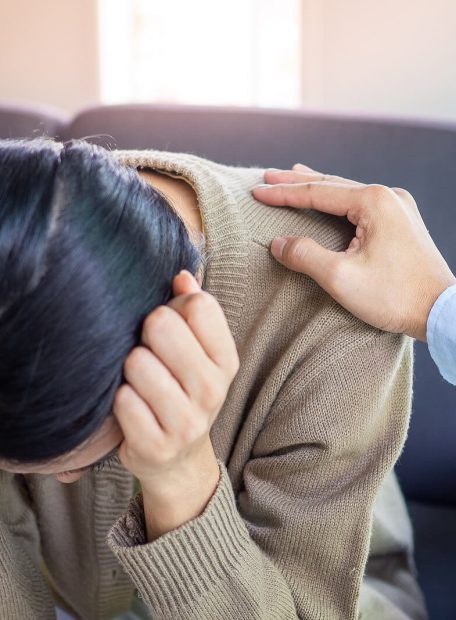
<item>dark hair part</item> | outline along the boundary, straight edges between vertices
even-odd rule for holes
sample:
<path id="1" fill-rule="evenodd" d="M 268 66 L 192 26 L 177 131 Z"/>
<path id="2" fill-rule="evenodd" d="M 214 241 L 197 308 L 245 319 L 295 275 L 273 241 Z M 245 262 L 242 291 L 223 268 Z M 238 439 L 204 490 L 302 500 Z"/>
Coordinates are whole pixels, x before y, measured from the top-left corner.
<path id="1" fill-rule="evenodd" d="M 91 436 L 110 414 L 116 390 L 123 381 L 122 368 L 127 354 L 140 340 L 142 323 L 148 312 L 171 299 L 172 278 L 183 268 L 195 273 L 200 263 L 200 253 L 192 243 L 181 220 L 164 198 L 131 168 L 121 164 L 106 150 L 79 139 L 63 144 L 48 138 L 0 140 L 0 458 L 22 463 L 37 463 L 57 457 L 75 448 Z"/>

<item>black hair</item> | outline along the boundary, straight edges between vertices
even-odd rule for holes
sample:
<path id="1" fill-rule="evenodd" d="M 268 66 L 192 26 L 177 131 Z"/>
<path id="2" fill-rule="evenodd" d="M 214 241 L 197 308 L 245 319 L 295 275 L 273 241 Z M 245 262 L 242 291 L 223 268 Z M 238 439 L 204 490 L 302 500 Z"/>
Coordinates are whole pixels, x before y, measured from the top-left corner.
<path id="1" fill-rule="evenodd" d="M 170 301 L 172 278 L 183 268 L 195 274 L 201 259 L 199 250 L 190 240 L 183 222 L 162 195 L 140 177 L 135 169 L 122 164 L 106 150 L 82 140 L 72 140 L 63 144 L 46 137 L 31 139 L 0 140 L 0 458 L 22 463 L 39 463 L 62 455 L 75 448 L 91 436 L 111 413 L 115 392 L 123 381 L 122 366 L 130 350 L 140 342 L 142 322 L 151 309 Z"/>

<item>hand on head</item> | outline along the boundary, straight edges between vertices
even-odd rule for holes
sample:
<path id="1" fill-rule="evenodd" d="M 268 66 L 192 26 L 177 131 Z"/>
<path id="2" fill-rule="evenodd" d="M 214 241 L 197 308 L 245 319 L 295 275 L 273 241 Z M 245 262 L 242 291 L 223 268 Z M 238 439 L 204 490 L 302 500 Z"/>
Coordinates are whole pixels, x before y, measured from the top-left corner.
<path id="1" fill-rule="evenodd" d="M 181 492 L 177 480 L 183 480 L 187 486 L 191 471 L 200 472 L 209 466 L 219 475 L 209 436 L 210 430 L 223 404 L 239 363 L 235 344 L 222 309 L 213 296 L 203 291 L 195 278 L 185 270 L 175 277 L 173 283 L 174 296 L 166 306 L 159 306 L 148 315 L 143 324 L 141 344 L 131 351 L 124 364 L 125 383 L 117 391 L 113 411 L 126 437 L 119 450 L 119 456 L 124 466 L 140 480 L 143 490 L 147 489 L 149 495 L 177 493 Z"/>
<path id="2" fill-rule="evenodd" d="M 374 326 L 391 332 L 404 333 L 421 340 L 426 340 L 426 324 L 429 313 L 437 297 L 456 280 L 428 233 L 412 196 L 406 190 L 378 185 L 367 185 L 336 176 L 324 175 L 298 163 L 291 171 L 269 170 L 265 172 L 265 185 L 254 188 L 253 193 L 256 199 L 273 206 L 286 206 L 306 209 L 311 208 L 338 216 L 346 216 L 356 228 L 355 235 L 345 252 L 334 252 L 324 248 L 309 238 L 290 237 L 274 239 L 271 250 L 276 259 L 287 267 L 310 276 L 343 306 L 357 317 Z"/>

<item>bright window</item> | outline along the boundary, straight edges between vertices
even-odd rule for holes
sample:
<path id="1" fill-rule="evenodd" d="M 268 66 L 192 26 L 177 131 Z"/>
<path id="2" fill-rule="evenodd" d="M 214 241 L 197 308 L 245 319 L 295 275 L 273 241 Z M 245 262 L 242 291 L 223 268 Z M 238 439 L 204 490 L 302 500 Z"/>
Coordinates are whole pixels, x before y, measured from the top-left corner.
<path id="1" fill-rule="evenodd" d="M 297 107 L 300 103 L 301 48 L 300 35 L 300 0 L 176 0 L 169 2 L 162 0 L 99 0 L 101 97 L 104 103 L 147 102 L 285 107 Z"/>

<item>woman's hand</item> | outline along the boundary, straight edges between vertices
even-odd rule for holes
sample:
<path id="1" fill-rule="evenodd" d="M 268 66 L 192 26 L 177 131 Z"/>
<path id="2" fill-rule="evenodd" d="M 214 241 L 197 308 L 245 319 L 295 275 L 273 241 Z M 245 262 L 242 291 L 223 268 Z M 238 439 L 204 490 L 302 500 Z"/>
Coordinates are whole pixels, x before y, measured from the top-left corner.
<path id="1" fill-rule="evenodd" d="M 149 541 L 203 512 L 219 481 L 219 469 L 210 439 L 209 432 L 226 398 L 227 392 L 239 366 L 237 351 L 223 312 L 218 303 L 210 294 L 202 291 L 194 278 L 187 272 L 182 272 L 174 279 L 173 288 L 175 296 L 169 303 L 154 310 L 143 322 L 142 344 L 131 351 L 124 365 L 125 382 L 117 392 L 114 404 L 114 413 L 123 431 L 124 440 L 119 449 L 121 463 L 141 482 Z"/>
<path id="2" fill-rule="evenodd" d="M 360 319 L 380 329 L 398 333 L 404 333 L 424 341 L 428 316 L 435 301 L 444 290 L 456 282 L 456 278 L 434 244 L 423 222 L 413 197 L 406 190 L 378 185 L 366 185 L 342 178 L 323 174 L 297 163 L 291 171 L 266 171 L 265 180 L 270 186 L 259 186 L 253 190 L 255 198 L 269 205 L 314 209 L 338 216 L 346 216 L 356 227 L 356 235 L 343 253 L 326 250 L 310 238 L 291 237 L 274 239 L 271 250 L 276 259 L 289 268 L 309 275 L 338 302 Z"/>

